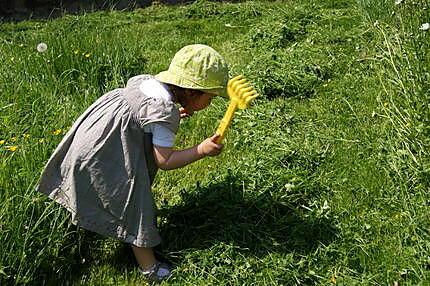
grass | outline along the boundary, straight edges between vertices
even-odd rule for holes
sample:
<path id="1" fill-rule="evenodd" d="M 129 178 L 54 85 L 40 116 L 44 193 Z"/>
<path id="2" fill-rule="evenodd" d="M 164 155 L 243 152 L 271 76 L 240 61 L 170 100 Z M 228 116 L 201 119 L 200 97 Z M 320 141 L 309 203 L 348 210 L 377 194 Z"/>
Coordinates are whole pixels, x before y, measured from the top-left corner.
<path id="1" fill-rule="evenodd" d="M 154 6 L 129 12 L 107 11 L 74 16 L 69 15 L 53 20 L 0 24 L 0 165 L 0 284 L 47 284 L 134 285 L 145 283 L 137 271 L 129 247 L 119 242 L 74 227 L 65 211 L 33 190 L 44 164 L 73 121 L 101 94 L 125 83 L 130 76 L 143 73 L 154 74 L 165 69 L 175 52 L 188 43 L 206 43 L 220 51 L 229 63 L 232 74 L 243 73 L 254 82 L 261 95 L 252 108 L 238 113 L 227 138 L 225 151 L 218 157 L 205 159 L 179 170 L 159 173 L 154 188 L 160 213 L 159 220 L 164 255 L 177 265 L 175 276 L 164 285 L 392 285 L 396 281 L 404 285 L 426 285 L 430 283 L 429 166 L 429 32 L 417 29 L 429 19 L 428 3 L 403 1 L 399 6 L 387 1 L 303 1 L 222 3 L 200 1 L 184 6 Z M 217 99 L 210 108 L 183 122 L 177 138 L 178 147 L 189 146 L 212 134 L 226 107 L 225 100 Z M 48 51 L 37 54 L 35 47 L 40 42 L 48 43 Z"/>

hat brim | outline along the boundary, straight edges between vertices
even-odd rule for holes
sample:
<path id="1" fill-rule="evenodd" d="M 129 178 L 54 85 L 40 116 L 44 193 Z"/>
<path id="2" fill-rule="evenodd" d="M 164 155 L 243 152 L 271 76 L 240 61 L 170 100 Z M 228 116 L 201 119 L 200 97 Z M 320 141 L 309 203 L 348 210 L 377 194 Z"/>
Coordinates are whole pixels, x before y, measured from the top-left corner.
<path id="1" fill-rule="evenodd" d="M 213 93 L 220 96 L 228 98 L 226 88 L 221 86 L 210 87 L 206 87 L 202 86 L 197 83 L 190 80 L 180 75 L 174 74 L 173 75 L 169 70 L 161 72 L 153 77 L 155 78 L 155 79 L 161 82 L 170 84 L 189 89 L 194 89 L 210 93 Z"/>

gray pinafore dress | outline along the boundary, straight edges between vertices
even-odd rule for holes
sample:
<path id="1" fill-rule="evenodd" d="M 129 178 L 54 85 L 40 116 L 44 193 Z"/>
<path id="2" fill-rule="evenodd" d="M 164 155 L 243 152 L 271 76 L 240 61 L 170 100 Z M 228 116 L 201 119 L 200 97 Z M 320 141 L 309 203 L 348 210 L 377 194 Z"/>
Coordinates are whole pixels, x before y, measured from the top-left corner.
<path id="1" fill-rule="evenodd" d="M 88 230 L 112 237 L 137 246 L 152 247 L 160 243 L 160 239 L 155 220 L 155 206 L 151 188 L 157 169 L 153 155 L 152 134 L 143 132 L 144 125 L 153 122 L 161 124 L 176 134 L 179 124 L 179 111 L 174 102 L 158 98 L 147 97 L 139 88 L 142 81 L 153 78 L 147 74 L 130 78 L 125 88 L 116 89 L 105 94 L 92 104 L 76 121 L 56 149 L 46 165 L 41 177 L 37 190 L 45 194 L 66 208 L 72 215 L 72 222 Z"/>

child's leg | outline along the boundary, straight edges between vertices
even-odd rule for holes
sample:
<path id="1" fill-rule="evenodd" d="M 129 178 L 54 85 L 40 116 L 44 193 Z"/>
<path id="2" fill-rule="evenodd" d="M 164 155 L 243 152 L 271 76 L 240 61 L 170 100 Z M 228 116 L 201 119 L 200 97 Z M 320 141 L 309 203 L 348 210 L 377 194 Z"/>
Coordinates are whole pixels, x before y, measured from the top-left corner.
<path id="1" fill-rule="evenodd" d="M 140 268 L 144 270 L 146 270 L 152 268 L 156 263 L 157 262 L 153 252 L 152 248 L 143 247 L 139 247 L 132 245 L 133 252 L 138 263 Z"/>

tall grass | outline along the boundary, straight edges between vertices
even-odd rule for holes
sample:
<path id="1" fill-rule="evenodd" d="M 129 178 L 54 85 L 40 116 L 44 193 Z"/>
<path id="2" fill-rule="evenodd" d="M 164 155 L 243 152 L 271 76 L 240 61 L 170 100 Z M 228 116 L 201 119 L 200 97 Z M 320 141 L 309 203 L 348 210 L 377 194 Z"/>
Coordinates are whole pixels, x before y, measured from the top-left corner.
<path id="1" fill-rule="evenodd" d="M 430 98 L 430 32 L 422 27 L 430 21 L 430 4 L 426 1 L 400 1 L 396 3 L 380 1 L 379 5 L 373 6 L 373 2 L 361 1 L 362 5 L 367 13 L 368 19 L 374 26 L 380 41 L 378 54 L 380 67 L 379 74 L 380 81 L 384 92 L 380 95 L 379 100 L 385 114 L 392 124 L 395 139 L 386 143 L 392 154 L 388 169 L 398 178 L 400 184 L 404 191 L 410 194 L 423 194 L 423 199 L 428 201 L 428 191 L 430 187 L 430 110 L 429 106 Z"/>
<path id="2" fill-rule="evenodd" d="M 369 21 L 373 23 L 378 33 L 381 42 L 378 46 L 381 59 L 380 80 L 384 90 L 380 100 L 386 115 L 390 120 L 398 138 L 393 148 L 400 156 L 407 157 L 407 168 L 420 178 L 420 182 L 415 182 L 422 188 L 429 188 L 429 156 L 430 112 L 429 106 L 430 98 L 430 74 L 429 70 L 430 62 L 430 32 L 421 28 L 423 24 L 429 23 L 430 14 L 429 10 L 430 6 L 427 1 L 398 1 L 398 5 L 390 1 L 378 1 L 380 6 L 376 6 L 365 1 L 360 1 L 367 13 Z M 399 166 L 394 169 L 398 176 L 408 175 Z"/>
<path id="3" fill-rule="evenodd" d="M 404 236 L 401 246 L 406 249 L 413 244 L 417 257 L 421 257 L 422 263 L 429 265 L 430 239 L 429 207 L 430 197 L 430 81 L 430 30 L 425 30 L 425 24 L 430 22 L 430 5 L 428 1 L 377 1 L 377 5 L 372 1 L 366 1 L 360 0 L 360 4 L 366 12 L 369 25 L 373 23 L 378 39 L 378 58 L 379 70 L 378 74 L 383 90 L 379 97 L 379 103 L 384 112 L 384 116 L 390 121 L 392 128 L 387 136 L 391 139 L 385 143 L 388 154 L 385 169 L 393 178 L 397 185 L 395 190 L 399 193 L 396 197 L 403 202 L 402 209 L 410 211 L 414 213 L 411 223 L 413 243 L 410 234 Z M 405 278 L 410 272 L 421 273 L 420 267 L 411 263 L 409 268 L 404 271 Z"/>
<path id="4" fill-rule="evenodd" d="M 410 164 L 406 167 L 420 178 L 423 188 L 429 188 L 429 167 L 429 148 L 430 112 L 428 105 L 430 98 L 429 68 L 430 64 L 430 56 L 428 52 L 430 47 L 430 40 L 429 31 L 421 28 L 423 24 L 428 23 L 430 15 L 428 1 L 400 1 L 396 4 L 389 1 L 380 6 L 370 8 L 372 4 L 362 1 L 363 5 L 368 13 L 368 19 L 373 23 L 378 33 L 380 42 L 378 46 L 381 59 L 380 80 L 385 92 L 380 98 L 381 103 L 387 116 L 390 120 L 398 138 L 397 145 L 392 147 L 399 154 L 407 157 Z M 399 168 L 395 168 L 398 176 L 407 175 Z"/>

